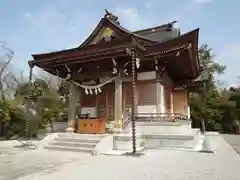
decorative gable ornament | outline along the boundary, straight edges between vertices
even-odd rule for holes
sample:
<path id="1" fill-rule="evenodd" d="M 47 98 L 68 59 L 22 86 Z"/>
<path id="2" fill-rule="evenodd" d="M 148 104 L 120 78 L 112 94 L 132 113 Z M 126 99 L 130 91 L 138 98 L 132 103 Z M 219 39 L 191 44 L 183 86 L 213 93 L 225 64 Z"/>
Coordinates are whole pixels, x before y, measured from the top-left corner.
<path id="1" fill-rule="evenodd" d="M 110 42 L 112 39 L 113 33 L 114 33 L 112 29 L 110 28 L 106 28 L 104 31 L 102 36 L 104 41 L 106 42 Z"/>
<path id="2" fill-rule="evenodd" d="M 104 18 L 106 18 L 118 24 L 119 26 L 120 22 L 118 21 L 118 17 L 114 15 L 106 9 L 105 8 L 105 13 Z"/>
<path id="3" fill-rule="evenodd" d="M 107 41 L 107 43 L 111 41 L 112 40 L 112 36 L 110 35 L 111 36 L 107 36 L 103 38 L 106 43 Z"/>

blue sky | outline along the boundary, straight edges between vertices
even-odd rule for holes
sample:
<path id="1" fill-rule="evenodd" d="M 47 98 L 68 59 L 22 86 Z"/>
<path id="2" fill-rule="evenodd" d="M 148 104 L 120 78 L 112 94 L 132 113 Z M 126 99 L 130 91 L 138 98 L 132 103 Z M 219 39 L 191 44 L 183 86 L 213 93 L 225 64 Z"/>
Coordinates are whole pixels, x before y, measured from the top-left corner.
<path id="1" fill-rule="evenodd" d="M 239 74 L 238 58 L 240 58 L 240 35 L 239 31 L 240 27 L 239 18 L 240 14 L 239 9 L 240 5 L 240 1 L 234 0 L 147 0 L 103 0 L 99 1 L 95 0 L 43 0 L 39 1 L 35 0 L 0 0 L 0 40 L 4 40 L 15 52 L 14 61 L 13 65 L 20 70 L 27 70 L 27 61 L 31 59 L 31 54 L 35 53 L 39 53 L 75 47 L 81 43 L 95 27 L 104 14 L 104 7 L 119 16 L 120 23 L 125 27 L 131 30 L 135 30 L 158 25 L 174 20 L 178 20 L 182 33 L 200 27 L 200 43 L 206 43 L 213 48 L 213 54 L 217 55 L 214 60 L 227 66 L 226 73 L 218 79 L 224 81 L 224 85 L 228 85 L 240 83 L 237 77 Z"/>

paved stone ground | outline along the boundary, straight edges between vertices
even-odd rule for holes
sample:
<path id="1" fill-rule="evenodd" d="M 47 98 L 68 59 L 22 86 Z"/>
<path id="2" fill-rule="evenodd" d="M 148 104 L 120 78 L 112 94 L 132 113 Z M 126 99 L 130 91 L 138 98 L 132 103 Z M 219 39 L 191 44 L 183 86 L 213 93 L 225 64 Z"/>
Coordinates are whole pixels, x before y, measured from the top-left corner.
<path id="1" fill-rule="evenodd" d="M 73 162 L 69 162 L 65 165 L 63 160 L 62 163 L 56 163 L 52 168 L 17 179 L 18 180 L 77 180 L 81 179 L 88 180 L 95 180 L 99 179 L 110 180 L 114 179 L 115 180 L 239 180 L 240 174 L 240 157 L 223 138 L 222 136 L 210 136 L 209 139 L 211 141 L 214 148 L 216 150 L 214 154 L 182 151 L 158 150 L 154 150 L 148 151 L 146 155 L 141 157 L 113 156 L 85 156 Z M 46 166 L 48 161 L 43 159 L 47 155 L 41 156 L 36 153 L 33 157 L 38 156 L 37 161 L 44 161 Z M 23 162 L 32 157 L 31 156 L 27 153 L 21 155 Z M 55 157 L 62 158 L 63 155 L 56 154 Z M 41 162 L 39 162 L 39 166 L 35 166 L 35 168 L 42 167 Z M 49 158 L 52 159 L 52 153 L 50 153 Z"/>
<path id="2" fill-rule="evenodd" d="M 234 135 L 230 134 L 222 134 L 222 135 L 227 142 L 240 154 L 240 135 L 236 135 L 232 134 Z"/>

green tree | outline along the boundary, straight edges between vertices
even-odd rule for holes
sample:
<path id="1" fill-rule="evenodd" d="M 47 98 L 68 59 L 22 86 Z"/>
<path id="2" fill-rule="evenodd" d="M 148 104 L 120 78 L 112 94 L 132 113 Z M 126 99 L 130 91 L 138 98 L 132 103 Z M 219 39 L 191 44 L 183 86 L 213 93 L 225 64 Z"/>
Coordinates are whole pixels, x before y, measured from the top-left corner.
<path id="1" fill-rule="evenodd" d="M 221 112 L 219 108 L 218 109 L 218 104 L 220 97 L 220 95 L 215 84 L 214 74 L 222 74 L 226 68 L 226 67 L 217 63 L 213 61 L 212 49 L 208 47 L 209 46 L 205 44 L 200 47 L 199 52 L 199 56 L 202 66 L 203 70 L 203 74 L 204 72 L 207 79 L 206 79 L 204 87 L 204 95 L 203 93 L 191 95 L 189 99 L 190 101 L 191 113 L 191 117 L 195 126 L 201 122 L 206 125 L 207 130 L 219 129 L 221 117 Z"/>
<path id="2" fill-rule="evenodd" d="M 228 104 L 225 100 L 225 104 L 224 102 L 221 107 L 223 112 L 222 125 L 224 133 L 225 132 L 235 132 L 240 131 L 235 129 L 238 128 L 239 130 L 239 125 L 240 113 L 239 108 L 240 110 L 240 88 L 236 88 L 232 87 L 228 89 L 228 96 L 226 97 L 228 101 Z"/>
<path id="3" fill-rule="evenodd" d="M 52 125 L 53 121 L 54 121 L 58 118 L 59 114 L 63 111 L 64 103 L 61 99 L 59 94 L 56 89 L 48 85 L 44 80 L 40 79 L 36 79 L 33 84 L 34 84 L 35 88 L 31 89 L 28 85 L 27 83 L 23 84 L 17 89 L 15 97 L 17 99 L 21 99 L 24 105 L 28 102 L 23 98 L 28 95 L 29 91 L 34 91 L 30 94 L 37 94 L 38 92 L 42 92 L 42 95 L 37 98 L 33 100 L 32 108 L 35 110 L 39 117 L 39 128 L 44 128 L 45 126 Z"/>

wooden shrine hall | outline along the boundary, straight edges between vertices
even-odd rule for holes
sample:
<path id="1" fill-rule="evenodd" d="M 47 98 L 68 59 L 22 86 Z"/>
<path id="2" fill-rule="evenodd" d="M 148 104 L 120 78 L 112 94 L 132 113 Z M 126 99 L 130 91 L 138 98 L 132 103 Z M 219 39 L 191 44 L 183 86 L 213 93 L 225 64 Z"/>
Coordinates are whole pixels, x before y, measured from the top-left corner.
<path id="1" fill-rule="evenodd" d="M 202 81 L 195 80 L 201 73 L 201 68 L 198 56 L 198 40 L 199 28 L 181 35 L 180 29 L 174 27 L 174 22 L 155 27 L 132 32 L 122 27 L 116 16 L 106 11 L 105 15 L 94 30 L 80 46 L 75 48 L 54 52 L 33 55 L 33 60 L 29 61 L 30 71 L 36 66 L 51 74 L 64 79 L 70 83 L 69 94 L 69 98 L 68 127 L 68 131 L 73 131 L 73 122 L 78 114 L 84 114 L 88 113 L 92 119 L 100 119 L 104 121 L 113 120 L 116 128 L 122 129 L 124 120 L 132 114 L 132 117 L 150 114 L 159 114 L 166 116 L 177 114 L 190 118 L 190 110 L 188 104 L 188 93 L 194 91 L 198 91 Z"/>

